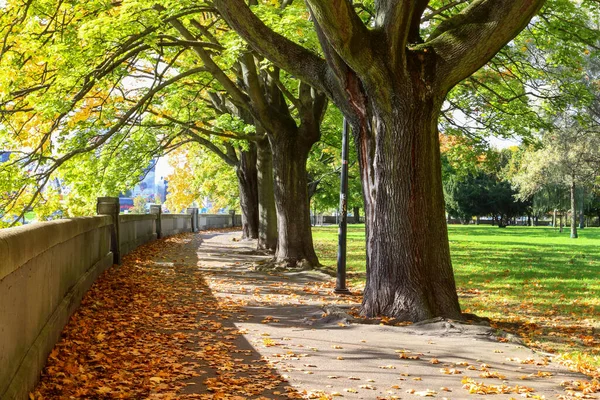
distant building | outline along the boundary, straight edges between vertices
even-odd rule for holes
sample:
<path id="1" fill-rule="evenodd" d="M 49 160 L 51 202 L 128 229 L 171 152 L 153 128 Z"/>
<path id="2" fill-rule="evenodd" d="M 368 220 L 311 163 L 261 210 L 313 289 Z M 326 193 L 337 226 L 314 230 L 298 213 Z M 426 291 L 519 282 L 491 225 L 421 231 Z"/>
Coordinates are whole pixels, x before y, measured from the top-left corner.
<path id="1" fill-rule="evenodd" d="M 157 160 L 152 160 L 147 168 L 142 173 L 140 181 L 131 189 L 119 195 L 122 213 L 133 207 L 133 199 L 139 196 L 143 197 L 147 203 L 153 203 L 164 202 L 167 194 L 167 181 L 161 177 L 157 180 L 156 168 Z"/>

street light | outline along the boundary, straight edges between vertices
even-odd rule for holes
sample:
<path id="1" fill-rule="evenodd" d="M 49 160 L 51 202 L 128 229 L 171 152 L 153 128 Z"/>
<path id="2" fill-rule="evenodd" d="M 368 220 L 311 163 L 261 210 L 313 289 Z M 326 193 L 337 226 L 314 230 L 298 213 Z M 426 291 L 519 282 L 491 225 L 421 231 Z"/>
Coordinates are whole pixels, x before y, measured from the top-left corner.
<path id="1" fill-rule="evenodd" d="M 347 204 L 348 182 L 348 158 L 349 146 L 348 142 L 349 130 L 347 119 L 343 118 L 342 145 L 342 162 L 341 171 L 340 194 L 340 212 L 338 238 L 337 272 L 336 287 L 333 293 L 342 294 L 351 294 L 346 285 L 346 252 L 347 230 Z"/>

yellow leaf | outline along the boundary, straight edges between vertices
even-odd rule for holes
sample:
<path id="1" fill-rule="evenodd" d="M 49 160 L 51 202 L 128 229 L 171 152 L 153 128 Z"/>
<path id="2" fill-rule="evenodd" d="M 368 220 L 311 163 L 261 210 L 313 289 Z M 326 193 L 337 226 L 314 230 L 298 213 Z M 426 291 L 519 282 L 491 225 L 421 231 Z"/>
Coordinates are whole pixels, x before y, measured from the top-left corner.
<path id="1" fill-rule="evenodd" d="M 435 397 L 435 396 L 437 393 L 438 392 L 428 389 L 425 391 L 421 391 L 413 393 L 418 396 L 425 397 Z"/>
<path id="2" fill-rule="evenodd" d="M 107 394 L 112 392 L 112 389 L 106 386 L 102 386 L 98 388 L 97 392 L 101 394 Z"/>

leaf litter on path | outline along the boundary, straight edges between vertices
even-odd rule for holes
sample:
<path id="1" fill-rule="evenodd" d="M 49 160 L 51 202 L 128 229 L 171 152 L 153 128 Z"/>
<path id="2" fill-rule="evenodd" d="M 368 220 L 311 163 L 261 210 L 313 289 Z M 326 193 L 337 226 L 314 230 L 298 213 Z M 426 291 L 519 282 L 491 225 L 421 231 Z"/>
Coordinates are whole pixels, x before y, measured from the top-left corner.
<path id="1" fill-rule="evenodd" d="M 233 322 L 238 318 L 246 318 L 238 302 L 217 300 L 206 283 L 204 275 L 197 267 L 195 253 L 199 244 L 197 235 L 183 234 L 148 244 L 125 256 L 122 265 L 110 268 L 94 284 L 62 332 L 61 338 L 51 353 L 38 385 L 29 397 L 36 399 L 120 399 L 143 398 L 169 399 L 180 398 L 220 399 L 269 398 L 302 398 L 297 392 L 247 344 Z"/>
<path id="2" fill-rule="evenodd" d="M 342 386 L 327 393 L 323 388 L 307 390 L 298 389 L 287 382 L 286 368 L 279 361 L 301 362 L 308 353 L 320 351 L 314 346 L 295 352 L 286 348 L 290 346 L 290 338 L 260 335 L 256 343 L 249 343 L 244 336 L 249 332 L 238 329 L 235 324 L 253 319 L 248 306 L 266 308 L 284 304 L 293 307 L 316 303 L 358 305 L 360 297 L 332 297 L 330 293 L 335 286 L 334 281 L 310 282 L 300 288 L 287 282 L 284 275 L 267 274 L 275 279 L 271 282 L 241 270 L 234 272 L 197 268 L 198 260 L 195 253 L 198 246 L 197 236 L 187 234 L 151 243 L 126 257 L 122 266 L 109 270 L 94 285 L 64 331 L 62 338 L 52 353 L 40 383 L 32 394 L 32 398 L 141 398 L 262 399 L 356 397 L 375 390 L 379 383 L 357 385 L 356 389 Z M 454 366 L 469 366 L 461 362 L 451 365 L 434 357 L 423 359 L 407 350 L 402 350 L 394 357 L 405 363 L 424 363 L 440 371 L 440 376 L 457 374 L 455 390 L 474 393 L 512 393 L 527 397 L 537 396 L 526 386 L 482 383 L 460 375 Z M 573 381 L 565 384 L 566 397 L 575 392 L 588 397 L 596 387 Z M 267 314 L 257 320 L 264 328 L 280 324 L 280 316 Z M 408 388 L 415 396 L 434 397 L 437 391 L 421 387 L 417 390 Z M 397 374 L 396 365 L 380 363 L 377 368 L 383 373 Z M 345 351 L 346 347 L 335 344 L 326 346 L 338 353 Z M 268 349 L 278 352 L 269 356 L 261 356 L 257 350 Z M 320 366 L 312 363 L 304 367 L 319 374 Z M 407 378 L 412 385 L 420 384 L 421 377 Z M 503 378 L 488 371 L 484 378 Z M 398 398 L 396 393 L 388 391 L 385 398 Z M 428 377 L 421 384 L 426 385 L 436 382 Z M 336 355 L 338 362 L 352 362 Z M 323 375 L 334 381 L 338 375 Z M 309 377 L 314 372 L 303 370 Z M 443 386 L 444 392 L 453 390 Z"/>

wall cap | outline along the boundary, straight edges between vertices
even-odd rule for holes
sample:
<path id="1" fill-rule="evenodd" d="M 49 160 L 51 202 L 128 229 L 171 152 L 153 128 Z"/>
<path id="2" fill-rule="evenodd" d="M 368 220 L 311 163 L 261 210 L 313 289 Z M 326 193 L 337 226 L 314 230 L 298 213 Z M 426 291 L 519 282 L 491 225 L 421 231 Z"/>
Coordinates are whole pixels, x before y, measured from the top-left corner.
<path id="1" fill-rule="evenodd" d="M 112 224 L 112 218 L 108 216 L 94 216 L 35 223 L 12 228 L 0 229 L 0 280 L 39 255 L 57 245 L 82 234 Z"/>

